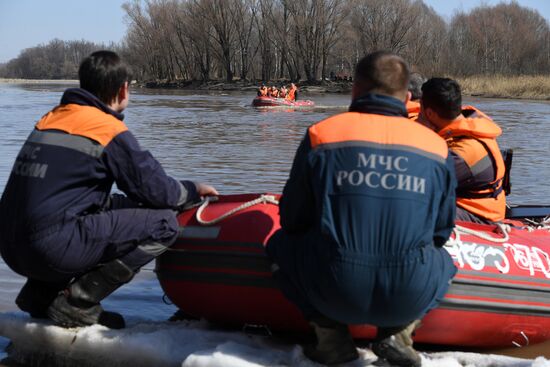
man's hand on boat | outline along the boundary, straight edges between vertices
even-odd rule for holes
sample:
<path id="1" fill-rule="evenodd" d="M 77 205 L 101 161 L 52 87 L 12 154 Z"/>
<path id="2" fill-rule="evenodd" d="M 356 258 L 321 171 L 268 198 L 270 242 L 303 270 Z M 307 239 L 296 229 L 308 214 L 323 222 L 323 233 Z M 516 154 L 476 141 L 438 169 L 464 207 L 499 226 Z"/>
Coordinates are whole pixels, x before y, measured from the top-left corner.
<path id="1" fill-rule="evenodd" d="M 219 194 L 217 190 L 212 186 L 202 183 L 195 183 L 198 194 L 202 197 L 209 196 L 218 196 Z"/>
<path id="2" fill-rule="evenodd" d="M 217 190 L 212 186 L 202 183 L 194 182 L 196 188 L 197 194 L 195 198 L 189 201 L 182 205 L 177 208 L 178 212 L 182 212 L 201 205 L 204 201 L 206 197 L 218 196 L 219 194 Z"/>

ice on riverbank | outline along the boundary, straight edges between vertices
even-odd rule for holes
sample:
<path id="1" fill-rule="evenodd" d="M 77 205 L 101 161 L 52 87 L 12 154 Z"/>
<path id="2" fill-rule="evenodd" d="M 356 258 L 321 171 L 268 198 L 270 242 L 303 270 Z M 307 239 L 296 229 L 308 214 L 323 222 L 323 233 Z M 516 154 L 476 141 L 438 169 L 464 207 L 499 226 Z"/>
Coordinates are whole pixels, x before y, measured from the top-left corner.
<path id="1" fill-rule="evenodd" d="M 124 330 L 110 330 L 101 326 L 96 326 L 74 329 L 64 329 L 39 320 L 34 320 L 19 312 L 0 314 L 0 335 L 11 340 L 12 344 L 8 348 L 10 356 L 13 360 L 28 366 L 34 365 L 77 366 L 81 367 L 104 366 L 135 366 L 230 367 L 290 366 L 311 367 L 318 365 L 304 358 L 300 346 L 269 337 L 250 335 L 241 332 L 212 329 L 208 323 L 200 321 L 158 322 L 151 321 L 133 322 Z M 550 361 L 540 357 L 534 360 L 521 359 L 501 356 L 454 352 L 441 352 L 437 353 L 422 353 L 424 367 L 458 367 L 463 366 L 490 367 L 550 367 Z M 361 359 L 345 365 L 351 367 L 363 367 L 372 366 L 376 358 L 369 349 L 361 349 Z"/>
<path id="2" fill-rule="evenodd" d="M 79 81 L 78 80 L 58 79 L 24 79 L 4 78 L 0 78 L 0 83 L 9 84 L 59 84 L 74 85 L 72 84 L 78 85 Z"/>

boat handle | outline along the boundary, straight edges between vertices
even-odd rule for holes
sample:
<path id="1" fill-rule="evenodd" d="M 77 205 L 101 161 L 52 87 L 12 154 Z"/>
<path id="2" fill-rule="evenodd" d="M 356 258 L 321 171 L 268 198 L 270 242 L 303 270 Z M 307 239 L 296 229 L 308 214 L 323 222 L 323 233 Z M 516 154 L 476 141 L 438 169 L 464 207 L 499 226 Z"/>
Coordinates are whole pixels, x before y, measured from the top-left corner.
<path id="1" fill-rule="evenodd" d="M 521 344 L 515 341 L 512 341 L 512 344 L 517 347 L 519 348 L 526 347 L 529 345 L 529 339 L 527 335 L 526 335 L 524 331 L 521 331 L 520 334 L 525 340 L 525 345 L 521 345 Z"/>

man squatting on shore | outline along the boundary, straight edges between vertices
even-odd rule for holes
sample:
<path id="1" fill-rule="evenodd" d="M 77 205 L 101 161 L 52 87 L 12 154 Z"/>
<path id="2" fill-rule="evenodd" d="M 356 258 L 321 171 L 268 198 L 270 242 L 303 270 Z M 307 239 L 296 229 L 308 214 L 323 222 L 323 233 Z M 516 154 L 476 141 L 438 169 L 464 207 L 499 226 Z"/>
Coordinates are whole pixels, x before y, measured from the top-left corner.
<path id="1" fill-rule="evenodd" d="M 422 317 L 442 299 L 456 270 L 451 257 L 442 247 L 450 236 L 455 220 L 455 180 L 453 163 L 444 140 L 433 131 L 408 119 L 405 105 L 410 70 L 402 58 L 387 52 L 375 52 L 361 59 L 356 68 L 349 111 L 328 118 L 309 127 L 297 151 L 280 203 L 281 229 L 270 238 L 267 247 L 275 277 L 287 298 L 299 307 L 315 332 L 317 343 L 304 348 L 305 354 L 312 360 L 326 364 L 338 364 L 358 358 L 358 354 L 348 328 L 348 324 L 370 324 L 378 327 L 377 336 L 372 345 L 373 352 L 395 366 L 419 366 L 421 358 L 413 348 L 411 335 Z"/>
<path id="2" fill-rule="evenodd" d="M 17 306 L 35 317 L 52 319 L 58 325 L 70 327 L 100 323 L 112 328 L 121 328 L 126 325 L 121 315 L 103 310 L 99 302 L 131 279 L 140 268 L 168 249 L 175 241 L 178 233 L 177 210 L 203 196 L 218 194 L 214 187 L 189 181 L 179 181 L 167 175 L 161 165 L 148 151 L 142 150 L 123 120 L 122 112 L 128 105 L 130 75 L 126 66 L 115 52 L 98 51 L 85 58 L 79 68 L 80 88 L 70 88 L 64 92 L 59 105 L 42 117 L 28 137 L 17 158 L 0 202 L 0 252 L 7 266 L 28 279 L 16 299 Z M 125 195 L 110 195 L 113 182 Z"/>

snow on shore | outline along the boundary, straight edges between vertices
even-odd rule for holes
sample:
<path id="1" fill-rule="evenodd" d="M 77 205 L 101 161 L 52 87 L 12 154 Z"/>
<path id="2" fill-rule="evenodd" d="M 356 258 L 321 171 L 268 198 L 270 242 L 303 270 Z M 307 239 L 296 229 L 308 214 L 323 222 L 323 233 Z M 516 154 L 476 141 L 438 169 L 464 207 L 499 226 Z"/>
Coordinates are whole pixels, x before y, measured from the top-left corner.
<path id="1" fill-rule="evenodd" d="M 74 329 L 64 329 L 39 320 L 31 319 L 21 312 L 0 313 L 0 335 L 11 340 L 10 357 L 27 365 L 44 365 L 89 367 L 94 366 L 135 366 L 232 367 L 289 366 L 310 367 L 318 366 L 304 357 L 300 346 L 264 336 L 253 336 L 240 332 L 214 329 L 206 322 L 200 321 L 161 322 L 148 320 L 142 321 L 132 321 L 124 330 L 110 330 L 101 326 L 96 326 Z M 424 367 L 459 367 L 463 366 L 488 367 L 550 367 L 550 360 L 540 357 L 534 360 L 521 359 L 501 356 L 456 352 L 440 352 L 436 353 L 422 353 Z M 369 349 L 360 349 L 361 359 L 344 365 L 351 367 L 363 367 L 372 366 L 376 358 Z"/>

